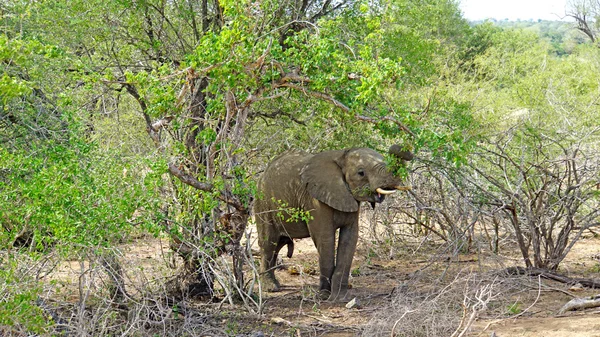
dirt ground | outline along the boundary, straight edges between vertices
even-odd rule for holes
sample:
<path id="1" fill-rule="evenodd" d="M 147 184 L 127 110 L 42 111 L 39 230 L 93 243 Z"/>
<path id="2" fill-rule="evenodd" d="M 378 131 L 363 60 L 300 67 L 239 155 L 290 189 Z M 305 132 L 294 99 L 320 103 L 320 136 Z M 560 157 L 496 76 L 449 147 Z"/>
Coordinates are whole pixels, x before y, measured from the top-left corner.
<path id="1" fill-rule="evenodd" d="M 349 309 L 345 303 L 329 303 L 320 301 L 316 295 L 318 280 L 317 253 L 310 239 L 295 241 L 295 252 L 292 259 L 282 258 L 286 269 L 278 270 L 276 274 L 283 286 L 282 292 L 265 294 L 265 307 L 263 316 L 244 315 L 239 313 L 240 309 L 225 303 L 218 304 L 219 309 L 225 312 L 223 324 L 236 320 L 233 336 L 322 336 L 337 337 L 362 336 L 375 317 L 384 317 L 397 291 L 420 270 L 429 270 L 432 274 L 470 270 L 492 269 L 522 264 L 516 250 L 512 253 L 503 250 L 501 257 L 478 254 L 459 255 L 444 261 L 444 256 L 439 255 L 432 259 L 424 249 L 402 250 L 402 246 L 389 255 L 380 253 L 385 250 L 375 243 L 363 241 L 355 257 L 351 279 L 350 296 L 345 300 L 358 299 L 359 305 Z M 493 312 L 483 311 L 464 336 L 530 337 L 541 336 L 545 337 L 564 336 L 575 337 L 600 336 L 600 310 L 589 309 L 583 312 L 571 312 L 559 317 L 556 312 L 570 299 L 598 294 L 600 290 L 580 289 L 576 286 L 533 277 L 527 281 L 529 285 L 511 297 L 502 297 L 504 302 L 497 304 L 497 308 L 510 308 L 511 304 L 518 303 L 518 310 L 497 310 Z M 137 283 L 142 280 L 149 281 L 169 273 L 168 243 L 164 240 L 154 239 L 144 239 L 123 246 L 121 250 L 128 267 L 133 266 L 140 274 L 127 271 L 128 285 Z M 578 242 L 559 270 L 563 274 L 574 277 L 599 278 L 600 239 L 589 235 Z M 58 282 L 57 295 L 68 301 L 73 292 L 59 290 L 73 287 L 81 271 L 90 267 L 76 262 L 67 262 L 57 268 L 51 278 Z M 399 314 L 390 312 L 390 319 L 396 320 Z M 373 254 L 373 248 L 378 249 L 379 254 Z"/>
<path id="2" fill-rule="evenodd" d="M 574 297 L 584 297 L 600 294 L 600 290 L 580 288 L 576 285 L 571 285 L 542 279 L 537 281 L 545 286 L 544 291 L 538 291 L 539 298 L 527 306 L 531 306 L 525 314 L 516 318 L 507 317 L 500 319 L 482 319 L 475 324 L 471 336 L 524 337 L 600 337 L 600 309 L 590 309 L 578 312 L 570 312 L 558 316 L 558 312 L 563 305 Z M 584 277 L 600 281 L 599 263 L 600 243 L 600 238 L 589 235 L 579 241 L 561 265 L 559 271 L 563 274 L 573 277 Z"/>
<path id="3" fill-rule="evenodd" d="M 393 297 L 394 290 L 410 278 L 412 273 L 424 267 L 430 261 L 421 257 L 410 258 L 406 256 L 398 260 L 393 260 L 374 258 L 366 259 L 368 252 L 358 251 L 354 263 L 355 270 L 360 270 L 359 274 L 351 278 L 351 298 L 357 297 L 361 304 L 360 308 L 347 309 L 343 304 L 331 304 L 306 301 L 307 294 L 302 294 L 307 286 L 316 287 L 319 278 L 303 273 L 293 276 L 289 270 L 278 271 L 277 275 L 282 283 L 286 285 L 283 292 L 275 294 L 268 294 L 265 316 L 272 321 L 276 317 L 305 328 L 306 332 L 313 326 L 315 336 L 327 336 L 336 337 L 361 335 L 363 328 L 369 324 L 373 315 L 386 308 Z M 512 317 L 508 315 L 490 315 L 485 313 L 473 324 L 467 336 L 528 337 L 584 337 L 600 336 L 600 310 L 589 309 L 584 312 L 569 312 L 558 318 L 557 313 L 564 304 L 574 297 L 583 297 L 599 294 L 600 290 L 588 289 L 581 289 L 576 286 L 533 277 L 530 283 L 542 285 L 519 294 L 515 300 L 521 303 L 522 311 Z M 600 278 L 598 271 L 598 259 L 600 251 L 600 239 L 590 236 L 579 241 L 558 271 L 572 277 Z M 311 272 L 317 267 L 317 256 L 310 240 L 296 242 L 297 254 L 291 259 L 284 258 L 284 263 L 290 266 L 297 266 L 291 270 L 303 268 Z M 461 269 L 468 269 L 481 263 L 486 257 L 471 255 L 460 256 L 457 261 L 449 263 Z M 514 254 L 501 263 L 506 265 L 521 264 L 518 255 Z"/>

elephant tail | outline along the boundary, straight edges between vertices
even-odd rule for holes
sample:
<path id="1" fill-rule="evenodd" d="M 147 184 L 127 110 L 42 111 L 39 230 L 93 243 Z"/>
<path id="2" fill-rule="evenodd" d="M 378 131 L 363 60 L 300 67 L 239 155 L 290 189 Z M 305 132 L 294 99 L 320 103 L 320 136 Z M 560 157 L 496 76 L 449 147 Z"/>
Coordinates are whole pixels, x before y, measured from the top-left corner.
<path id="1" fill-rule="evenodd" d="M 294 243 L 292 239 L 291 238 L 287 244 L 287 248 L 288 252 L 287 253 L 287 257 L 290 258 L 292 257 L 294 249 Z"/>
<path id="2" fill-rule="evenodd" d="M 291 258 L 293 254 L 294 248 L 294 244 L 293 240 L 289 237 L 285 236 L 281 236 L 278 243 L 277 248 L 277 253 L 283 246 L 287 245 L 287 251 L 288 249 L 287 256 L 289 258 Z"/>

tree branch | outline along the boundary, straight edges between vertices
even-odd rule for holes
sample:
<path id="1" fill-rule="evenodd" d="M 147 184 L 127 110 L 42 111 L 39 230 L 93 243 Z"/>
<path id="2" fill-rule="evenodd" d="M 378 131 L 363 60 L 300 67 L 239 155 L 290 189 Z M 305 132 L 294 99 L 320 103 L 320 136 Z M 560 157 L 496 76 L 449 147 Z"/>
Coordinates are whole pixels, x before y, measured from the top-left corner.
<path id="1" fill-rule="evenodd" d="M 392 117 L 386 116 L 378 118 L 374 118 L 366 116 L 359 115 L 355 115 L 357 119 L 375 124 L 377 124 L 383 121 L 388 121 L 392 122 L 397 125 L 400 129 L 406 132 L 414 138 L 416 138 L 416 135 L 405 125 Z"/>
<path id="2" fill-rule="evenodd" d="M 189 174 L 184 172 L 178 168 L 175 164 L 169 162 L 168 166 L 169 172 L 176 177 L 181 181 L 186 184 L 200 190 L 208 192 L 212 191 L 214 187 L 211 183 L 204 183 L 197 180 L 196 178 Z"/>
<path id="3" fill-rule="evenodd" d="M 183 183 L 195 188 L 206 192 L 210 192 L 214 190 L 214 185 L 209 183 L 204 183 L 197 180 L 196 178 L 189 174 L 184 172 L 180 169 L 173 163 L 169 163 L 168 166 L 169 172 L 176 177 Z M 249 210 L 241 203 L 230 193 L 226 191 L 222 191 L 218 198 L 222 201 L 234 207 L 239 211 L 246 212 Z"/>
<path id="4" fill-rule="evenodd" d="M 350 112 L 350 108 L 343 104 L 343 103 L 328 95 L 323 93 L 309 90 L 301 86 L 291 83 L 283 83 L 278 86 L 282 87 L 286 87 L 294 89 L 302 92 L 307 95 L 330 102 L 330 103 L 346 112 Z"/>

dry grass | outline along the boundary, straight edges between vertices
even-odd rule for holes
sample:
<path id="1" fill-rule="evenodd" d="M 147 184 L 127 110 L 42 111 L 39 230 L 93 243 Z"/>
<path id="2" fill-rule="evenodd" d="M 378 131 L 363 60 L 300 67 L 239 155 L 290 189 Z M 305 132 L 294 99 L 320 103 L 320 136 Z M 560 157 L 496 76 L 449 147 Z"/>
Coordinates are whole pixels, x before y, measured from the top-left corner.
<path id="1" fill-rule="evenodd" d="M 523 313 L 522 309 L 509 305 L 514 299 L 517 289 L 523 289 L 523 283 L 529 283 L 529 279 L 509 277 L 492 272 L 473 272 L 471 267 L 458 271 L 451 280 L 444 283 L 442 279 L 437 278 L 435 273 L 424 273 L 407 282 L 404 286 L 398 288 L 389 304 L 377 312 L 366 326 L 362 336 L 448 336 L 456 337 L 465 336 L 470 332 L 473 324 L 477 319 L 485 317 L 505 318 Z"/>
<path id="2" fill-rule="evenodd" d="M 242 301 L 235 293 L 225 291 L 223 287 L 233 282 L 226 256 L 214 263 L 218 286 L 216 297 L 203 300 L 192 299 L 180 291 L 181 286 L 177 284 L 180 280 L 181 262 L 175 261 L 166 248 L 167 243 L 154 239 L 143 238 L 134 244 L 129 244 L 110 251 L 115 260 L 106 259 L 109 252 L 99 253 L 95 250 L 76 258 L 67 260 L 51 255 L 42 260 L 32 260 L 15 252 L 11 258 L 19 263 L 18 271 L 20 279 L 34 280 L 16 286 L 28 287 L 36 285 L 42 289 L 32 305 L 47 321 L 47 328 L 40 335 L 57 336 L 227 336 L 243 334 L 244 329 L 239 327 L 235 321 L 244 321 L 246 317 L 228 321 L 224 305 L 240 309 L 255 304 Z M 26 326 L 19 323 L 0 327 L 0 335 L 4 337 L 31 335 Z M 248 310 L 241 309 L 248 318 L 253 316 Z M 256 273 L 249 269 L 250 276 Z M 116 277 L 122 281 L 115 282 Z M 116 283 L 119 291 L 115 291 Z"/>

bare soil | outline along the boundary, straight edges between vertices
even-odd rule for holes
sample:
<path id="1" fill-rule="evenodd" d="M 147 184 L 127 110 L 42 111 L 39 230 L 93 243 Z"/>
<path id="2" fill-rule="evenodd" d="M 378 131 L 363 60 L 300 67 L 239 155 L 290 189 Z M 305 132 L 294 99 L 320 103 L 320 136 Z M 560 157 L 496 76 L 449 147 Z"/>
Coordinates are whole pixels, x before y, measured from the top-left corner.
<path id="1" fill-rule="evenodd" d="M 362 306 L 358 309 L 347 309 L 343 303 L 324 303 L 310 300 L 310 296 L 306 295 L 307 288 L 315 290 L 318 283 L 318 277 L 306 274 L 292 275 L 287 271 L 280 271 L 276 274 L 285 287 L 283 292 L 267 294 L 266 319 L 278 317 L 302 327 L 308 332 L 308 327 L 315 327 L 315 336 L 358 336 L 374 315 L 386 309 L 393 297 L 395 289 L 411 278 L 412 273 L 427 266 L 431 261 L 420 256 L 402 256 L 397 259 L 392 260 L 375 257 L 366 258 L 368 253 L 364 246 L 357 254 L 353 267 L 361 272 L 351 278 L 351 298 L 358 297 Z M 572 298 L 590 296 L 600 293 L 600 290 L 579 288 L 575 285 L 561 283 L 543 279 L 531 278 L 531 289 L 525 289 L 500 305 L 508 309 L 513 303 L 518 303 L 518 311 L 501 315 L 483 313 L 469 331 L 469 336 L 528 337 L 565 337 L 600 336 L 600 310 L 591 310 L 567 313 L 560 317 L 557 314 L 561 307 Z M 600 239 L 590 236 L 579 241 L 558 271 L 572 277 L 600 278 L 599 269 Z M 486 261 L 486 256 L 462 255 L 456 260 L 447 262 L 457 270 L 481 267 L 482 263 L 488 265 L 521 265 L 520 257 L 514 253 L 512 257 L 507 256 L 500 264 L 495 261 Z M 284 258 L 284 264 L 316 268 L 317 255 L 310 240 L 296 241 L 297 254 L 291 259 Z"/>
<path id="2" fill-rule="evenodd" d="M 472 330 L 472 336 L 489 336 L 493 333 L 499 337 L 511 337 L 515 336 L 530 337 L 536 337 L 540 336 L 547 337 L 591 337 L 600 336 L 600 310 L 589 309 L 581 312 L 570 312 L 559 316 L 558 312 L 563 305 L 574 297 L 583 297 L 590 296 L 600 293 L 599 289 L 586 289 L 576 286 L 541 279 L 537 281 L 544 286 L 542 291 L 531 289 L 539 294 L 532 303 L 527 304 L 530 308 L 522 315 L 516 318 L 507 317 L 498 319 L 483 319 L 477 322 Z M 600 279 L 599 267 L 600 239 L 589 235 L 578 242 L 559 268 L 560 273 L 573 277 L 582 277 L 594 279 Z"/>

